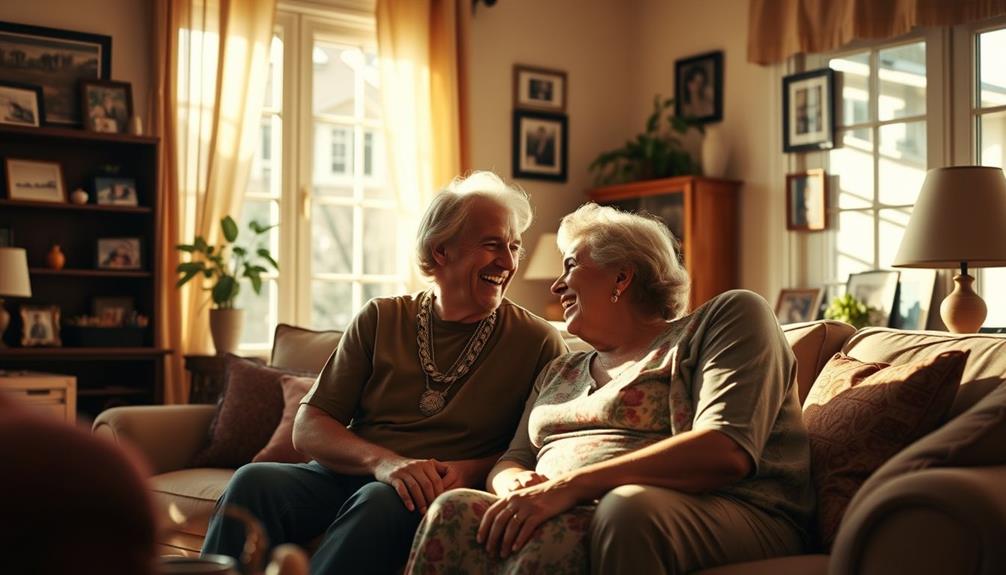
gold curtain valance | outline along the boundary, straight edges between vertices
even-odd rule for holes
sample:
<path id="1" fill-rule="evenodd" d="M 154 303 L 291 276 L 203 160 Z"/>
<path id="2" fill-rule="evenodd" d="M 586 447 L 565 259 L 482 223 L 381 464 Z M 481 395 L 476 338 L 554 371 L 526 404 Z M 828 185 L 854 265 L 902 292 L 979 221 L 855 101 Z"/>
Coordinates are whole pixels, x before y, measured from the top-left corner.
<path id="1" fill-rule="evenodd" d="M 766 65 L 783 61 L 794 54 L 833 51 L 857 39 L 880 39 L 896 37 L 907 33 L 916 27 L 950 26 L 974 22 L 1006 14 L 1006 0 L 750 0 L 748 52 L 748 62 Z"/>

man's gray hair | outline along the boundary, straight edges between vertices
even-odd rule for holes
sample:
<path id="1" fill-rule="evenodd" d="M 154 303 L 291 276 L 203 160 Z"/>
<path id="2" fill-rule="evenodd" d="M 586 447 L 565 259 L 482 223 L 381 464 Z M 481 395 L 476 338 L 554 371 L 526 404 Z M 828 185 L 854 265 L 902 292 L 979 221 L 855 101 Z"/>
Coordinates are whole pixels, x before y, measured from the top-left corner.
<path id="1" fill-rule="evenodd" d="M 422 273 L 430 278 L 437 265 L 432 253 L 436 247 L 446 243 L 460 234 L 469 216 L 472 206 L 477 198 L 486 198 L 506 208 L 511 212 L 517 233 L 522 235 L 531 224 L 533 216 L 527 193 L 515 185 L 506 183 L 497 175 L 488 171 L 476 171 L 465 177 L 457 177 L 442 191 L 435 196 L 423 216 L 417 232 L 417 263 Z"/>
<path id="2" fill-rule="evenodd" d="M 640 309 L 657 314 L 668 320 L 682 316 L 687 310 L 690 287 L 689 275 L 678 259 L 677 242 L 664 223 L 654 216 L 629 213 L 588 202 L 562 219 L 558 234 L 558 244 L 564 253 L 572 243 L 579 241 L 588 246 L 591 259 L 599 265 L 609 269 L 625 266 L 633 270 L 634 277 L 627 294 Z"/>

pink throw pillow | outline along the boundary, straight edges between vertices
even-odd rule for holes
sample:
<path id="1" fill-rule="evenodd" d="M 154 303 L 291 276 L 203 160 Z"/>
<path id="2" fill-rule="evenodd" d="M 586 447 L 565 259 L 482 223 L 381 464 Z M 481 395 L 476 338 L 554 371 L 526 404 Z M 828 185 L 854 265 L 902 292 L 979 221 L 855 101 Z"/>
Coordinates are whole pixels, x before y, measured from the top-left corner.
<path id="1" fill-rule="evenodd" d="M 285 375 L 280 378 L 283 395 L 284 407 L 281 420 L 273 433 L 266 446 L 255 455 L 252 462 L 303 463 L 311 459 L 296 450 L 292 442 L 292 430 L 295 417 L 302 399 L 314 384 L 314 378 Z"/>

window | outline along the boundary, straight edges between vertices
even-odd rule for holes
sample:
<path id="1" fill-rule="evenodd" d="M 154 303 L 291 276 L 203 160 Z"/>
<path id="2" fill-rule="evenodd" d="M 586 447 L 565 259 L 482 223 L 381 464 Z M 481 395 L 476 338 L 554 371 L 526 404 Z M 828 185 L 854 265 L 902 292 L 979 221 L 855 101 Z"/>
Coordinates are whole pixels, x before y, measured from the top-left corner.
<path id="1" fill-rule="evenodd" d="M 271 232 L 270 245 L 282 271 L 267 278 L 260 298 L 247 288 L 239 297 L 238 305 L 247 310 L 241 348 L 246 351 L 268 349 L 276 322 L 282 321 L 320 329 L 342 329 L 369 298 L 402 292 L 408 259 L 397 252 L 396 219 L 399 201 L 389 186 L 385 171 L 380 79 L 372 14 L 333 13 L 330 18 L 281 8 L 270 55 L 271 73 L 257 151 L 242 213 L 244 224 L 252 218 L 280 226 Z"/>

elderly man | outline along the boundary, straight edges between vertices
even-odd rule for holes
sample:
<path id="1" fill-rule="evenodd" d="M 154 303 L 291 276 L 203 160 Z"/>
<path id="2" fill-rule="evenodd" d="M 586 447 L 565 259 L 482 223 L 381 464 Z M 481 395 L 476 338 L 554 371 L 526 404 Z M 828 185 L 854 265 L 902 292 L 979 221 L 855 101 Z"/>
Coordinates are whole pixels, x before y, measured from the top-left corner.
<path id="1" fill-rule="evenodd" d="M 390 573 L 404 565 L 417 524 L 429 505 L 443 491 L 457 487 L 482 487 L 486 474 L 510 440 L 537 372 L 567 349 L 558 333 L 545 321 L 503 298 L 518 267 L 522 234 L 532 222 L 527 196 L 486 171 L 456 181 L 433 200 L 420 225 L 417 250 L 420 268 L 434 282 L 431 290 L 414 295 L 372 299 L 357 315 L 298 411 L 293 436 L 295 447 L 313 459 L 309 464 L 255 463 L 239 468 L 217 506 L 242 505 L 263 522 L 271 544 L 306 543 L 323 536 L 310 564 L 313 573 Z M 211 522 L 202 552 L 239 556 L 243 538 L 242 527 L 218 513 Z"/>

